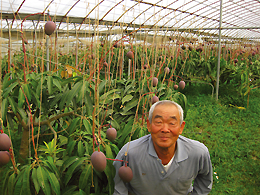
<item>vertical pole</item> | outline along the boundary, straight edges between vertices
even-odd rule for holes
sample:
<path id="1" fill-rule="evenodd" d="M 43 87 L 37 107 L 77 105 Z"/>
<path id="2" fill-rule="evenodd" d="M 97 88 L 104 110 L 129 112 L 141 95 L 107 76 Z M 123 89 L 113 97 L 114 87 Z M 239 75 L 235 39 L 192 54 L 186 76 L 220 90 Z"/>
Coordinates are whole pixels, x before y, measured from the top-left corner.
<path id="1" fill-rule="evenodd" d="M 10 72 L 11 64 L 12 63 L 11 60 L 12 60 L 11 55 L 11 46 L 12 48 L 11 41 L 11 24 L 8 24 L 8 21 L 6 20 L 7 21 L 8 29 L 9 36 L 8 45 L 8 74 Z"/>
<path id="2" fill-rule="evenodd" d="M 128 59 L 128 79 L 130 79 L 130 75 L 131 63 L 132 60 L 130 59 Z"/>
<path id="3" fill-rule="evenodd" d="M 219 35 L 218 50 L 218 61 L 217 72 L 217 76 L 216 91 L 216 100 L 218 100 L 219 84 L 220 69 L 220 65 L 221 51 L 221 36 L 222 20 L 222 0 L 220 2 L 220 13 L 219 28 Z"/>
<path id="4" fill-rule="evenodd" d="M 75 55 L 76 59 L 76 69 L 78 66 L 78 36 L 76 27 L 75 23 L 74 23 L 76 34 L 76 57 Z"/>
<path id="5" fill-rule="evenodd" d="M 67 54 L 69 54 L 69 22 L 68 24 L 69 21 L 67 19 Z"/>
<path id="6" fill-rule="evenodd" d="M 55 66 L 56 70 L 58 70 L 58 59 L 59 59 L 57 51 L 58 37 L 58 30 L 56 30 L 55 41 L 55 46 L 56 60 L 56 68 Z"/>
<path id="7" fill-rule="evenodd" d="M 34 21 L 32 21 L 34 26 L 34 30 L 35 38 L 34 39 L 35 43 L 34 47 L 35 45 L 35 63 L 34 61 L 36 68 L 35 66 L 35 71 L 38 72 L 37 57 L 37 32 L 36 28 L 37 30 L 37 25 L 35 25 Z"/>
<path id="8" fill-rule="evenodd" d="M 47 71 L 51 70 L 49 68 L 49 36 L 46 36 L 46 53 L 47 67 L 46 66 Z"/>

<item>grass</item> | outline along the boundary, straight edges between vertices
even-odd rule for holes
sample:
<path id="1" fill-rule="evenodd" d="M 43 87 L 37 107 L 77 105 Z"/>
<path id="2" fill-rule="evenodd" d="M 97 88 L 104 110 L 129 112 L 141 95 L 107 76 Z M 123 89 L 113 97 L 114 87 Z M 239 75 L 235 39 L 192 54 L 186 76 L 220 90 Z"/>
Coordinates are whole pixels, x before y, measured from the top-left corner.
<path id="1" fill-rule="evenodd" d="M 183 93 L 187 96 L 188 102 L 188 108 L 186 120 L 186 124 L 183 135 L 192 139 L 195 139 L 204 143 L 208 148 L 210 152 L 214 173 L 214 181 L 213 188 L 210 194 L 212 195 L 227 194 L 245 195 L 246 194 L 255 195 L 260 194 L 260 178 L 259 174 L 260 170 L 260 154 L 259 156 L 260 147 L 259 143 L 260 139 L 260 119 L 259 121 L 260 105 L 259 99 L 260 95 L 260 91 L 258 90 L 250 94 L 249 108 L 243 110 L 228 105 L 226 101 L 221 102 L 221 98 L 217 103 L 209 94 L 211 89 L 209 89 L 207 94 L 205 86 L 196 86 L 196 91 L 192 90 L 192 86 L 188 86 Z"/>

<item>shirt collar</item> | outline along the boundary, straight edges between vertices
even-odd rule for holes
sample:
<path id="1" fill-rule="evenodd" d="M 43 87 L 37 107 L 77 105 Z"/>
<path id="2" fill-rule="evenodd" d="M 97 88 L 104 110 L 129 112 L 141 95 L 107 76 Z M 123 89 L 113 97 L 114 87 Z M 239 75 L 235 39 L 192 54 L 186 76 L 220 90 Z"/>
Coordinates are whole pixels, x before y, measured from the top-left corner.
<path id="1" fill-rule="evenodd" d="M 177 141 L 177 146 L 174 159 L 176 162 L 180 162 L 188 158 L 188 154 L 187 149 L 184 142 L 178 138 Z M 153 144 L 151 135 L 149 135 L 149 139 L 148 150 L 149 154 L 157 158 L 158 158 L 158 156 L 154 148 L 154 145 Z"/>

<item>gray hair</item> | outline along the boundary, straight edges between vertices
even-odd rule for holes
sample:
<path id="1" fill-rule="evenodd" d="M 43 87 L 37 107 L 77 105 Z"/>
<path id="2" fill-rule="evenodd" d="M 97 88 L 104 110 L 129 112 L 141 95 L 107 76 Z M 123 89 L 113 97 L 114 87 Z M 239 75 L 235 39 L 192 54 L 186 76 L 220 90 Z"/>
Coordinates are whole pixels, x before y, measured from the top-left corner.
<path id="1" fill-rule="evenodd" d="M 182 124 L 183 120 L 183 110 L 181 106 L 177 103 L 173 101 L 169 100 L 160 100 L 162 101 L 158 101 L 152 105 L 149 111 L 149 116 L 148 118 L 150 123 L 152 123 L 152 119 L 153 113 L 154 110 L 157 105 L 172 104 L 172 105 L 176 106 L 179 112 L 180 118 L 180 125 Z"/>

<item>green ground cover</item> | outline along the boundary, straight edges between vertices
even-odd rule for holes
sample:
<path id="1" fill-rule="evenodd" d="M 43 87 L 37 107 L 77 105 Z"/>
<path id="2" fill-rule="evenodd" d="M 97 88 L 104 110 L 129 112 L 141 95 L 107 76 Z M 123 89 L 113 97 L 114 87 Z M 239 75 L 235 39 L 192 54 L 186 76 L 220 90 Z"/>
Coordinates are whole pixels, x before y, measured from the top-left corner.
<path id="1" fill-rule="evenodd" d="M 205 86 L 195 91 L 193 86 L 188 86 L 183 93 L 187 96 L 188 104 L 188 109 L 185 130 L 183 135 L 203 142 L 209 149 L 214 170 L 214 180 L 213 189 L 210 194 L 214 195 L 225 194 L 239 194 L 243 195 L 247 194 L 254 195 L 260 194 L 260 178 L 259 174 L 260 170 L 260 154 L 259 156 L 260 147 L 259 143 L 260 139 L 260 122 L 259 118 L 260 108 L 260 104 L 259 100 L 260 94 L 260 90 L 252 92 L 250 95 L 249 107 L 245 109 L 239 109 L 235 107 L 224 104 L 225 99 L 221 99 L 217 102 L 209 95 L 205 95 Z"/>

